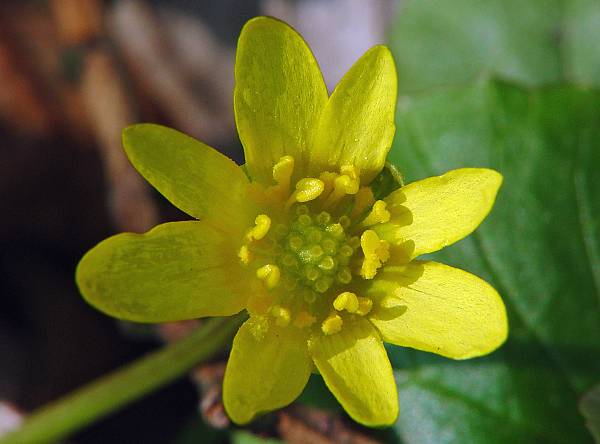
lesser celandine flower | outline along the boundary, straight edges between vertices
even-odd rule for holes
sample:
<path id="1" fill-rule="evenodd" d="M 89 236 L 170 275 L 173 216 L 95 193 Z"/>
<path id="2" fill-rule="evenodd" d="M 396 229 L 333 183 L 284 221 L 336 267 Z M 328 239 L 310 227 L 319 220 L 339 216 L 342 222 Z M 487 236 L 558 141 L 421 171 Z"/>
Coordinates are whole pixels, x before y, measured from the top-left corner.
<path id="1" fill-rule="evenodd" d="M 119 234 L 100 243 L 83 257 L 77 271 L 77 280 L 84 297 L 97 308 L 115 317 L 142 322 L 164 322 L 208 316 L 227 316 L 246 309 L 250 315 L 236 335 L 226 371 L 223 390 L 225 408 L 234 421 L 245 424 L 258 414 L 290 404 L 301 392 L 313 370 L 317 371 L 352 418 L 366 425 L 392 424 L 399 412 L 394 376 L 382 341 L 461 359 L 483 355 L 497 348 L 506 338 L 507 324 L 504 306 L 496 291 L 483 280 L 453 267 L 414 258 L 444 247 L 471 233 L 490 211 L 502 179 L 499 173 L 488 169 L 461 169 L 406 185 L 377 201 L 370 185 L 382 169 L 393 138 L 397 80 L 393 60 L 387 48 L 378 45 L 365 53 L 347 73 L 329 98 L 317 63 L 303 39 L 288 25 L 262 16 L 246 23 L 239 40 L 235 69 L 235 116 L 247 163 L 243 169 L 210 147 L 173 130 L 147 123 L 126 128 L 123 139 L 127 154 L 138 171 L 172 203 L 198 220 L 163 224 L 144 234 Z"/>

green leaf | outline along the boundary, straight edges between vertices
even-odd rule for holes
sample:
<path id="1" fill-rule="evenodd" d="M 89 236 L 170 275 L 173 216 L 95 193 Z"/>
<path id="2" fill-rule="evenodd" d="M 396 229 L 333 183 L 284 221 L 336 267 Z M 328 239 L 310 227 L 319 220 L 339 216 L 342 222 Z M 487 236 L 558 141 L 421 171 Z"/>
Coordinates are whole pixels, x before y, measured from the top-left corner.
<path id="1" fill-rule="evenodd" d="M 583 414 L 586 419 L 586 425 L 594 437 L 596 443 L 600 443 L 600 384 L 598 384 L 584 395 L 581 400 L 579 405 L 581 413 Z"/>
<path id="2" fill-rule="evenodd" d="M 565 80 L 581 85 L 600 86 L 600 8 L 598 0 L 452 0 L 406 0 L 401 8 L 391 38 L 399 68 L 398 76 L 400 92 L 410 92 L 435 87 L 462 84 L 489 75 L 531 86 L 547 85 Z"/>
<path id="3" fill-rule="evenodd" d="M 390 158 L 406 175 L 409 182 L 460 167 L 493 167 L 506 176 L 495 210 L 475 235 L 433 256 L 438 260 L 467 269 L 489 280 L 505 298 L 511 327 L 508 343 L 488 358 L 455 363 L 432 355 L 390 347 L 390 355 L 397 370 L 402 410 L 396 429 L 407 443 L 500 442 L 587 442 L 591 440 L 576 409 L 578 397 L 600 372 L 600 314 L 598 310 L 600 287 L 600 205 L 600 176 L 594 167 L 600 164 L 600 93 L 572 87 L 556 87 L 543 90 L 524 89 L 488 80 L 496 77 L 529 88 L 568 82 L 583 86 L 600 86 L 600 3 L 593 0 L 490 0 L 483 2 L 476 0 L 406 0 L 391 36 L 396 59 L 401 93 L 414 95 L 400 98 L 397 136 Z"/>
<path id="4" fill-rule="evenodd" d="M 370 185 L 373 191 L 375 199 L 383 199 L 397 189 L 404 185 L 401 172 L 392 164 L 387 161 L 381 172 L 373 180 Z"/>
<path id="5" fill-rule="evenodd" d="M 509 312 L 510 338 L 502 348 L 487 358 L 456 362 L 418 352 L 390 348 L 391 357 L 396 368 L 402 409 L 396 429 L 407 443 L 560 443 L 587 442 L 591 439 L 577 410 L 577 397 L 592 384 L 600 372 L 600 222 L 597 217 L 600 212 L 600 92 L 569 87 L 527 90 L 508 84 L 483 80 L 470 86 L 445 89 L 402 100 L 397 115 L 398 132 L 390 158 L 405 174 L 408 182 L 460 167 L 491 167 L 501 172 L 505 179 L 495 207 L 486 221 L 473 235 L 435 255 L 435 259 L 471 271 L 492 283 L 504 298 Z"/>

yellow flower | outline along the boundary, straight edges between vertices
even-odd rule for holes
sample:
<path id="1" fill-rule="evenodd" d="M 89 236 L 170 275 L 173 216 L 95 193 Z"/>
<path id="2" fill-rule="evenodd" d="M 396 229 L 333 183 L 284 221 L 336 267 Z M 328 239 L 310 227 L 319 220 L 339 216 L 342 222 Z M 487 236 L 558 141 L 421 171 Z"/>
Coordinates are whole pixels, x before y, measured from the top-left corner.
<path id="1" fill-rule="evenodd" d="M 393 138 L 397 83 L 394 62 L 387 48 L 378 45 L 365 53 L 344 77 L 329 98 L 318 65 L 303 39 L 285 23 L 261 16 L 246 23 L 239 40 L 235 70 L 235 116 L 247 163 L 242 169 L 215 150 L 176 131 L 156 125 L 144 124 L 126 128 L 123 139 L 127 154 L 138 171 L 172 203 L 198 220 L 163 224 L 144 234 L 119 234 L 100 243 L 83 257 L 77 271 L 77 282 L 86 300 L 111 316 L 142 322 L 163 322 L 207 316 L 227 316 L 246 309 L 250 316 L 236 335 L 226 371 L 223 390 L 225 408 L 235 422 L 247 423 L 260 413 L 290 404 L 302 391 L 314 368 L 353 419 L 366 425 L 392 424 L 399 413 L 395 378 L 382 341 L 461 359 L 483 355 L 497 348 L 507 337 L 507 323 L 504 305 L 495 290 L 479 278 L 449 266 L 414 258 L 440 249 L 470 234 L 489 213 L 502 180 L 499 173 L 486 169 L 461 169 L 407 185 L 378 200 L 370 185 L 381 171 Z"/>

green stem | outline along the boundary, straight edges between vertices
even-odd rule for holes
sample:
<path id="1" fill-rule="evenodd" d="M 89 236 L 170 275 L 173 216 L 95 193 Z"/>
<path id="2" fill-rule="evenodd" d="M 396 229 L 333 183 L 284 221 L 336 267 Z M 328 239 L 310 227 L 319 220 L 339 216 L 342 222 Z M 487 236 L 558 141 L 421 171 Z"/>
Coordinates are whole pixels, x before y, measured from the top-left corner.
<path id="1" fill-rule="evenodd" d="M 208 358 L 224 346 L 231 338 L 243 320 L 243 314 L 230 318 L 217 318 L 208 320 L 196 330 L 184 339 L 148 355 L 89 384 L 35 412 L 29 416 L 19 429 L 0 440 L 0 444 L 32 444 L 53 442 L 66 436 L 107 415 L 184 374 L 195 365 Z"/>

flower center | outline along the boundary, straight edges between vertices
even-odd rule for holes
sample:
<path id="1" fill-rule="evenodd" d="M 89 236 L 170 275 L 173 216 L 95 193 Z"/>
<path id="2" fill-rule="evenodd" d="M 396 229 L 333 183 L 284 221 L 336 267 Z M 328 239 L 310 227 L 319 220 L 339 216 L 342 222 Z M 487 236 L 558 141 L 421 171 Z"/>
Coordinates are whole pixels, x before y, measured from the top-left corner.
<path id="1" fill-rule="evenodd" d="M 345 231 L 351 221 L 345 215 L 338 218 L 332 217 L 330 213 L 323 211 L 317 214 L 312 214 L 306 205 L 301 205 L 296 208 L 295 215 L 288 226 L 280 224 L 275 227 L 274 236 L 278 246 L 276 250 L 275 261 L 289 281 L 288 287 L 294 288 L 303 287 L 311 289 L 318 293 L 323 294 L 335 284 L 348 284 L 352 278 L 350 266 L 350 260 L 360 246 L 360 239 L 356 236 L 349 237 Z"/>
<path id="2" fill-rule="evenodd" d="M 389 256 L 387 243 L 368 227 L 389 221 L 389 214 L 383 201 L 375 201 L 370 187 L 361 187 L 358 171 L 352 166 L 343 166 L 339 173 L 323 172 L 316 178 L 302 178 L 296 182 L 295 189 L 291 192 L 291 182 L 294 166 L 294 159 L 287 155 L 274 166 L 273 175 L 276 185 L 265 187 L 253 182 L 248 193 L 264 209 L 264 213 L 257 215 L 254 226 L 249 228 L 239 252 L 240 261 L 255 272 L 258 284 L 253 287 L 248 306 L 250 313 L 273 317 L 279 326 L 293 325 L 302 328 L 318 325 L 325 334 L 334 334 L 341 330 L 343 323 L 355 316 L 365 316 L 371 309 L 373 302 L 352 292 L 356 279 L 372 279 Z"/>

